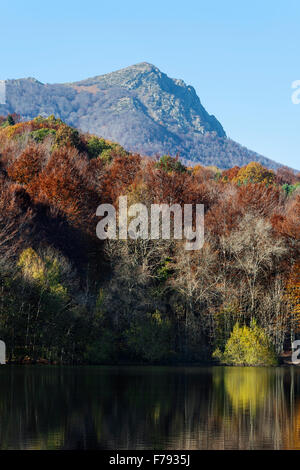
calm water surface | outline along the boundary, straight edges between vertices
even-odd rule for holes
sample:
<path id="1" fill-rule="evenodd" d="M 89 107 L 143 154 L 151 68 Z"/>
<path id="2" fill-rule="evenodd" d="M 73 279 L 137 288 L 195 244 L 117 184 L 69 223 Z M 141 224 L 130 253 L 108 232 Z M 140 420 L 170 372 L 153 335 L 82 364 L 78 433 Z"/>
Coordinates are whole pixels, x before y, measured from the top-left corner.
<path id="1" fill-rule="evenodd" d="M 292 367 L 273 368 L 191 367 L 179 368 L 157 367 L 77 367 L 1 366 L 0 371 L 0 449 L 248 449 L 300 449 L 300 370 Z"/>

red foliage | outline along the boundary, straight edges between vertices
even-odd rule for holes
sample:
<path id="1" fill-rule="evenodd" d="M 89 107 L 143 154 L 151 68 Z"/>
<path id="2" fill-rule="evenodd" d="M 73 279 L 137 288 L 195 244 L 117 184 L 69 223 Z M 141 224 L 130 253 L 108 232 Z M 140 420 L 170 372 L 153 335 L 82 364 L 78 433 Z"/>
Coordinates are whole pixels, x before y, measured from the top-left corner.
<path id="1" fill-rule="evenodd" d="M 48 201 L 55 207 L 65 213 L 68 219 L 77 225 L 85 225 L 93 220 L 93 216 L 97 206 L 100 202 L 97 193 L 89 188 L 86 179 L 87 160 L 80 158 L 76 150 L 69 147 L 65 147 L 54 151 L 47 165 L 30 187 L 29 190 L 36 200 L 44 201 Z"/>
<path id="2" fill-rule="evenodd" d="M 42 168 L 44 157 L 44 155 L 41 147 L 35 144 L 30 144 L 12 164 L 8 167 L 7 171 L 10 178 L 17 182 L 21 184 L 26 184 L 30 183 L 33 179 L 37 177 Z"/>
<path id="3" fill-rule="evenodd" d="M 276 173 L 276 183 L 280 185 L 288 184 L 291 185 L 295 184 L 297 181 L 297 177 L 294 172 L 294 171 L 287 167 L 283 166 L 278 169 Z"/>
<path id="4" fill-rule="evenodd" d="M 237 175 L 240 169 L 240 167 L 238 166 L 234 166 L 234 167 L 223 171 L 222 174 L 222 180 L 225 181 L 232 181 Z"/>
<path id="5" fill-rule="evenodd" d="M 300 227 L 300 194 L 297 194 L 292 200 L 287 203 L 286 210 L 279 213 L 277 211 L 271 219 L 274 228 L 278 233 L 295 241 L 299 241 Z"/>
<path id="6" fill-rule="evenodd" d="M 130 155 L 127 157 L 115 157 L 112 162 L 105 175 L 103 185 L 103 196 L 104 200 L 109 201 L 115 202 L 120 195 L 125 194 L 130 186 L 134 181 L 139 173 L 141 168 L 141 157 L 138 155 Z"/>

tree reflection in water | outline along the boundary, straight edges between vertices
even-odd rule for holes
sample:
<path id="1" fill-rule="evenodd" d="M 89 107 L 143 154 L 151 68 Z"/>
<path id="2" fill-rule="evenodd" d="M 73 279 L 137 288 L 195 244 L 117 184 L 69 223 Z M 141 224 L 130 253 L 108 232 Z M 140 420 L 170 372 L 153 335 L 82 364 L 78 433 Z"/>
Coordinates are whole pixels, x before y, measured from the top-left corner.
<path id="1" fill-rule="evenodd" d="M 12 367 L 0 367 L 0 449 L 7 449 L 187 449 L 300 449 L 300 370 L 292 367 L 273 368 L 195 367 L 178 368 L 158 367 L 41 367 L 36 366 Z"/>

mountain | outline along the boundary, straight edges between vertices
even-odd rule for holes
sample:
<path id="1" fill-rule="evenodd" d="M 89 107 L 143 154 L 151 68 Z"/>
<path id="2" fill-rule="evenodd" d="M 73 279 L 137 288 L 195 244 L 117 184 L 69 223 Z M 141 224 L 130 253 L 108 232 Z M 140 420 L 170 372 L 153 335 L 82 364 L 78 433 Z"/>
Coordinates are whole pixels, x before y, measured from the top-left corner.
<path id="1" fill-rule="evenodd" d="M 143 62 L 118 71 L 77 82 L 60 84 L 44 84 L 33 78 L 10 80 L 5 81 L 5 104 L 0 105 L 0 114 L 19 113 L 25 121 L 38 115 L 47 116 L 53 114 L 71 125 L 80 129 L 119 143 L 128 150 L 146 155 L 178 154 L 188 164 L 200 163 L 207 166 L 214 165 L 225 169 L 236 165 L 242 166 L 252 161 L 258 161 L 267 167 L 275 169 L 281 166 L 277 163 L 245 148 L 228 138 L 220 122 L 205 110 L 194 88 L 185 84 L 182 80 L 170 78 L 153 65 Z"/>

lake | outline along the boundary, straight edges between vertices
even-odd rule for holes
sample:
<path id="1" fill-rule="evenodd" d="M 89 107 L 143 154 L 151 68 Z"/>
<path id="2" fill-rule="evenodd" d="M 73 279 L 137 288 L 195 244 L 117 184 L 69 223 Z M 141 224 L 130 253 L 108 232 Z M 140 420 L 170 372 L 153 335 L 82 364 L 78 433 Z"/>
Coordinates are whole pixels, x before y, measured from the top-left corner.
<path id="1" fill-rule="evenodd" d="M 0 366 L 0 449 L 158 449 L 300 449 L 300 369 L 293 367 L 263 368 L 213 367 L 71 367 L 34 366 Z"/>

